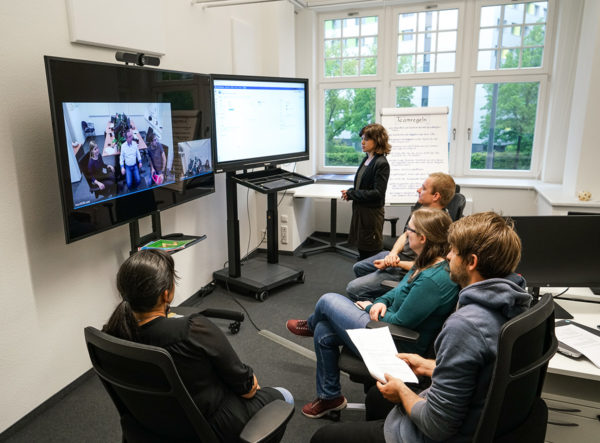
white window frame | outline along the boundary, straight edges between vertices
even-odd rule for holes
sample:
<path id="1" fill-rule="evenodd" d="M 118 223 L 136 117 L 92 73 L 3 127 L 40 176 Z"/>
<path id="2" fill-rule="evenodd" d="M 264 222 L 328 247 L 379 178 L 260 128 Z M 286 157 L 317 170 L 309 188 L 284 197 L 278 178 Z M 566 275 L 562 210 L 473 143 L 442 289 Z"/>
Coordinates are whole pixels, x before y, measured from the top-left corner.
<path id="1" fill-rule="evenodd" d="M 325 156 L 324 89 L 346 89 L 376 87 L 376 122 L 380 122 L 380 108 L 395 106 L 395 88 L 401 86 L 415 86 L 445 84 L 452 84 L 454 88 L 453 104 L 452 129 L 456 129 L 456 137 L 450 140 L 450 173 L 455 176 L 515 178 L 538 178 L 541 170 L 541 161 L 544 156 L 549 80 L 555 50 L 556 0 L 548 0 L 543 61 L 539 68 L 506 69 L 477 71 L 477 63 L 480 16 L 481 7 L 516 3 L 510 0 L 480 0 L 474 1 L 440 0 L 435 6 L 434 10 L 458 9 L 458 25 L 455 72 L 404 74 L 396 74 L 397 54 L 398 14 L 403 13 L 427 11 L 427 3 L 372 9 L 348 10 L 324 13 L 318 16 L 318 59 L 316 64 L 318 72 L 317 153 L 318 159 L 317 163 L 318 173 L 354 173 L 357 167 L 333 167 L 324 165 Z M 476 84 L 483 83 L 530 82 L 540 82 L 530 170 L 470 170 L 471 141 L 468 137 L 468 131 L 473 125 L 474 100 Z M 342 19 L 348 17 L 360 17 L 378 15 L 378 39 L 377 74 L 373 76 L 361 76 L 326 78 L 324 74 L 324 21 L 330 19 Z M 529 3 L 525 0 L 517 3 Z"/>
<path id="2" fill-rule="evenodd" d="M 418 79 L 422 81 L 423 78 L 431 79 L 444 78 L 455 78 L 460 77 L 463 63 L 464 51 L 462 47 L 463 35 L 465 31 L 461 24 L 465 22 L 465 3 L 452 1 L 454 2 L 440 2 L 433 8 L 428 9 L 426 4 L 392 8 L 390 14 L 392 22 L 392 30 L 393 34 L 388 37 L 391 43 L 389 44 L 390 50 L 387 55 L 393 62 L 389 74 L 392 80 L 407 80 Z M 402 74 L 397 74 L 397 37 L 399 33 L 398 24 L 398 14 L 426 12 L 432 10 L 439 11 L 448 9 L 458 9 L 458 20 L 457 41 L 455 67 L 455 72 L 441 72 Z"/>

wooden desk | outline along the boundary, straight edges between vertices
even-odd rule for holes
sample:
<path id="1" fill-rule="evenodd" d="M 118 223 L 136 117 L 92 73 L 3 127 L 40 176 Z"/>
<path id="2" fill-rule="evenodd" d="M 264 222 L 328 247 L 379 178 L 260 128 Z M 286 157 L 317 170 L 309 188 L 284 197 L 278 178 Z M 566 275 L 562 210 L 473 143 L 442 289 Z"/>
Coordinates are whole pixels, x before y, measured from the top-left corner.
<path id="1" fill-rule="evenodd" d="M 596 442 L 600 433 L 600 369 L 585 358 L 573 359 L 558 353 L 550 360 L 542 395 L 549 408 L 549 416 L 546 441 L 559 443 L 572 441 L 580 443 L 587 442 Z M 574 316 L 573 321 L 595 328 L 600 322 L 600 304 L 559 299 L 554 300 Z M 600 296 L 594 296 L 588 288 L 572 288 L 564 295 L 570 297 L 580 297 L 600 301 Z M 552 290 L 546 292 L 558 293 L 558 291 Z"/>
<path id="2" fill-rule="evenodd" d="M 114 139 L 113 124 L 110 120 L 106 125 L 105 134 L 104 147 L 102 152 L 102 156 L 113 156 L 120 155 L 120 151 L 113 146 L 112 142 Z M 143 139 L 139 134 L 134 122 L 131 119 L 130 121 L 134 136 L 134 142 L 136 137 L 139 150 L 147 149 L 147 145 Z"/>

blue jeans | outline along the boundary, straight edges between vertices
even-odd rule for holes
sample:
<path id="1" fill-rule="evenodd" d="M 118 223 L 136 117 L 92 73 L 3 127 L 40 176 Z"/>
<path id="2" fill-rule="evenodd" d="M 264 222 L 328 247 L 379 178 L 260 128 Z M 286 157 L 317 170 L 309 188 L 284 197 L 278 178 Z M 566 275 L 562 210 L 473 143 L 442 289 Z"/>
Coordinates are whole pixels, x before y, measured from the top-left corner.
<path id="1" fill-rule="evenodd" d="M 384 259 L 389 253 L 389 251 L 383 251 L 375 255 L 354 264 L 353 269 L 354 273 L 357 278 L 349 282 L 346 289 L 347 296 L 353 301 L 364 300 L 368 300 L 372 301 L 389 291 L 389 288 L 382 287 L 381 284 L 384 280 L 390 280 L 399 281 L 403 278 L 407 271 L 398 267 L 391 267 L 384 269 L 377 269 L 373 264 L 375 260 Z"/>
<path id="2" fill-rule="evenodd" d="M 332 399 L 341 395 L 340 374 L 338 363 L 340 352 L 340 346 L 347 345 L 354 353 L 359 354 L 345 330 L 348 329 L 365 328 L 370 319 L 369 314 L 355 306 L 353 302 L 341 294 L 333 293 L 327 293 L 320 298 L 315 307 L 315 311 L 308 319 L 309 326 L 314 333 L 314 344 L 317 361 L 316 378 L 317 394 L 320 399 Z"/>
<path id="3" fill-rule="evenodd" d="M 135 182 L 135 187 L 136 189 L 140 182 L 140 176 L 138 166 L 139 165 L 135 164 L 132 166 L 125 165 L 126 179 L 127 186 L 130 191 L 132 188 L 132 177 Z M 133 173 L 133 178 L 132 176 Z"/>

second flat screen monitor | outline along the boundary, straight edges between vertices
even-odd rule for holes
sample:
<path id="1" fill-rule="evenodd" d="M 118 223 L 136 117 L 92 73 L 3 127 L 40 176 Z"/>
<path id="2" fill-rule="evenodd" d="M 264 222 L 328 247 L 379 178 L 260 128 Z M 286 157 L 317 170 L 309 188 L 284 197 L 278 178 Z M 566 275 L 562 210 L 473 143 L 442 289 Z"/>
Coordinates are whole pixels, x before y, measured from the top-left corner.
<path id="1" fill-rule="evenodd" d="M 307 79 L 213 75 L 212 79 L 213 89 L 216 152 L 215 165 L 217 170 L 235 170 L 258 167 L 265 165 L 299 161 L 308 159 L 308 83 Z"/>

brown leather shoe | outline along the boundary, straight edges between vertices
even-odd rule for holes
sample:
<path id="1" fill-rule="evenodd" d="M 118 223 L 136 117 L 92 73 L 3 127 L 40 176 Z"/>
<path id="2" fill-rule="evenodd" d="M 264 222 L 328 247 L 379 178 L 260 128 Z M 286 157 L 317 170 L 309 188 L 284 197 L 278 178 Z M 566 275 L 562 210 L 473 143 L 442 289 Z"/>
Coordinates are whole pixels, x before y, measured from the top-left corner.
<path id="1" fill-rule="evenodd" d="M 318 398 L 312 402 L 305 405 L 302 410 L 302 414 L 310 418 L 319 418 L 325 415 L 330 412 L 340 410 L 345 408 L 347 404 L 347 401 L 343 395 L 332 399 L 327 400 Z"/>
<path id="2" fill-rule="evenodd" d="M 289 320 L 286 322 L 286 326 L 289 331 L 298 336 L 313 337 L 313 332 L 308 325 L 307 320 Z"/>

